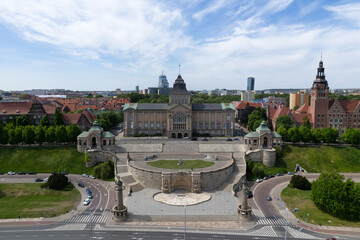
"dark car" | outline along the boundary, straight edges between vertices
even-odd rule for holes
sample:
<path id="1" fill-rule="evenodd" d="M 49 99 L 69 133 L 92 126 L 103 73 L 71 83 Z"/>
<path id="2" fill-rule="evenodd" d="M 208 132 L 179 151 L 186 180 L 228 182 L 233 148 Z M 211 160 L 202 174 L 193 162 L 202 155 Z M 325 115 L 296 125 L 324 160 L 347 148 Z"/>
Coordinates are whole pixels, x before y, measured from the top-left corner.
<path id="1" fill-rule="evenodd" d="M 270 178 L 267 176 L 266 176 L 262 179 L 267 180 Z"/>
<path id="2" fill-rule="evenodd" d="M 201 141 L 209 141 L 207 140 L 209 139 L 205 138 Z"/>
<path id="3" fill-rule="evenodd" d="M 191 137 L 191 141 L 197 141 L 199 139 L 196 137 Z"/>
<path id="4" fill-rule="evenodd" d="M 276 176 L 284 176 L 284 174 L 282 173 L 277 173 Z"/>
<path id="5" fill-rule="evenodd" d="M 268 178 L 273 178 L 275 176 L 273 175 L 268 175 Z"/>
<path id="6" fill-rule="evenodd" d="M 267 201 L 272 201 L 272 199 L 269 195 L 267 196 L 266 197 Z"/>
<path id="7" fill-rule="evenodd" d="M 66 172 L 61 172 L 62 175 L 68 175 L 68 173 Z"/>
<path id="8" fill-rule="evenodd" d="M 50 174 L 55 175 L 59 173 L 55 171 L 54 171 Z"/>
<path id="9" fill-rule="evenodd" d="M 294 173 L 293 172 L 289 172 L 286 174 L 290 175 L 294 175 Z"/>
<path id="10" fill-rule="evenodd" d="M 28 172 L 28 175 L 36 175 L 36 173 L 34 172 L 30 172 L 32 171 Z"/>
<path id="11" fill-rule="evenodd" d="M 233 141 L 231 140 L 233 139 L 230 138 L 226 139 L 226 141 Z"/>
<path id="12" fill-rule="evenodd" d="M 3 175 L 5 173 L 1 172 L 0 171 L 0 175 Z"/>
<path id="13" fill-rule="evenodd" d="M 247 198 L 252 198 L 253 196 L 252 192 L 249 190 L 247 193 Z"/>
<path id="14" fill-rule="evenodd" d="M 26 175 L 26 173 L 21 171 L 17 172 L 18 175 Z"/>
<path id="15" fill-rule="evenodd" d="M 42 182 L 44 180 L 40 178 L 36 178 L 35 181 L 36 182 Z"/>
<path id="16" fill-rule="evenodd" d="M 83 188 L 84 186 L 84 184 L 80 182 L 79 181 L 78 186 Z"/>
<path id="17" fill-rule="evenodd" d="M 92 190 L 91 192 L 90 188 L 87 188 L 86 190 L 87 194 L 92 194 Z"/>

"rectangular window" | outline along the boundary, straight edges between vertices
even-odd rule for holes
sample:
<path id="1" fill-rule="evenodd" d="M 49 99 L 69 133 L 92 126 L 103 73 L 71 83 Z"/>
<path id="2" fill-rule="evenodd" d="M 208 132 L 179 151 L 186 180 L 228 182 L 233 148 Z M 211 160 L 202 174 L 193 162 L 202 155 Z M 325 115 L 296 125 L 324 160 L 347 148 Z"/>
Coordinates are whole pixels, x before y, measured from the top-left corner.
<path id="1" fill-rule="evenodd" d="M 221 129 L 221 123 L 219 122 L 217 122 L 217 129 Z"/>
<path id="2" fill-rule="evenodd" d="M 215 129 L 215 122 L 211 122 L 211 129 Z"/>
<path id="3" fill-rule="evenodd" d="M 148 122 L 145 122 L 144 125 L 145 128 L 148 128 Z"/>
<path id="4" fill-rule="evenodd" d="M 142 128 L 142 122 L 138 122 L 138 128 Z"/>
<path id="5" fill-rule="evenodd" d="M 152 128 L 154 128 L 154 123 L 152 121 L 150 124 L 151 129 Z"/>
<path id="6" fill-rule="evenodd" d="M 166 122 L 163 122 L 163 129 L 166 129 Z"/>
<path id="7" fill-rule="evenodd" d="M 160 128 L 160 122 L 157 122 L 156 124 L 156 128 Z"/>
<path id="8" fill-rule="evenodd" d="M 203 123 L 201 122 L 199 122 L 199 128 L 202 129 L 203 125 Z"/>
<path id="9" fill-rule="evenodd" d="M 103 140 L 103 144 L 105 147 L 106 144 L 106 140 Z"/>
<path id="10" fill-rule="evenodd" d="M 197 123 L 198 122 L 194 121 L 192 123 L 192 128 L 195 129 L 197 128 Z"/>
<path id="11" fill-rule="evenodd" d="M 205 128 L 208 129 L 209 127 L 209 123 L 207 122 L 205 122 Z"/>

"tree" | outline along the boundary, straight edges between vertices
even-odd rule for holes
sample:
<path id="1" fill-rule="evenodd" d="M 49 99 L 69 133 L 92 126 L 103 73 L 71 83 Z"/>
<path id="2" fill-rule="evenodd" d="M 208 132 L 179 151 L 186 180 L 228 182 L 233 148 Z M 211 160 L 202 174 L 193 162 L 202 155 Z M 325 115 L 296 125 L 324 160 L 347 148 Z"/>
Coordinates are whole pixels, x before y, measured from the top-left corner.
<path id="1" fill-rule="evenodd" d="M 28 126 L 25 126 L 22 132 L 22 138 L 25 144 L 29 144 L 29 145 L 34 143 L 35 139 L 35 135 L 34 126 L 26 125 Z"/>
<path id="2" fill-rule="evenodd" d="M 295 111 L 300 107 L 297 105 L 296 104 L 292 110 Z"/>
<path id="3" fill-rule="evenodd" d="M 46 131 L 45 136 L 46 142 L 50 143 L 54 143 L 56 141 L 55 128 L 52 126 L 50 126 Z"/>
<path id="4" fill-rule="evenodd" d="M 301 127 L 300 125 L 299 132 L 300 136 L 300 140 L 304 142 L 309 142 L 313 139 L 311 129 L 303 125 Z"/>
<path id="5" fill-rule="evenodd" d="M 7 129 L 5 129 L 1 124 L 0 129 L 0 144 L 7 144 L 8 142 L 8 133 Z"/>
<path id="6" fill-rule="evenodd" d="M 342 140 L 346 143 L 354 145 L 356 145 L 360 144 L 360 133 L 359 129 L 358 129 L 348 128 L 350 129 L 346 129 L 344 133 L 341 136 Z"/>
<path id="7" fill-rule="evenodd" d="M 295 188 L 302 190 L 311 190 L 311 184 L 306 177 L 305 177 L 298 175 L 293 175 L 290 182 L 290 185 Z"/>
<path id="8" fill-rule="evenodd" d="M 112 111 L 106 111 L 108 112 L 104 112 L 98 115 L 98 121 L 100 126 L 106 131 L 108 131 L 113 128 L 117 126 L 121 121 L 121 116 L 119 113 Z"/>
<path id="9" fill-rule="evenodd" d="M 311 126 L 309 118 L 306 116 L 304 116 L 303 121 L 303 126 L 308 128 L 311 129 Z"/>
<path id="10" fill-rule="evenodd" d="M 109 161 L 106 161 L 106 162 L 99 164 L 94 168 L 94 176 L 97 178 L 104 179 L 102 180 L 109 179 L 110 179 L 114 177 L 114 166 L 113 162 Z"/>
<path id="11" fill-rule="evenodd" d="M 46 136 L 46 133 L 45 129 L 42 125 L 38 125 L 35 130 L 35 140 L 38 144 L 42 145 L 43 141 L 44 143 L 46 139 L 45 134 Z"/>
<path id="12" fill-rule="evenodd" d="M 253 175 L 257 177 L 258 178 L 263 178 L 265 176 L 264 169 L 262 166 L 256 165 L 252 170 Z"/>
<path id="13" fill-rule="evenodd" d="M 16 118 L 16 126 L 23 126 L 30 125 L 31 123 L 29 117 L 26 115 L 22 115 Z"/>
<path id="14" fill-rule="evenodd" d="M 295 143 L 300 141 L 300 135 L 299 128 L 297 127 L 293 127 L 288 130 L 288 135 L 291 142 Z"/>
<path id="15" fill-rule="evenodd" d="M 76 142 L 77 140 L 77 136 L 81 134 L 82 132 L 81 128 L 79 126 L 72 124 L 66 127 L 67 137 L 67 138 L 69 142 Z"/>
<path id="16" fill-rule="evenodd" d="M 67 186 L 68 182 L 68 178 L 65 175 L 61 174 L 53 174 L 49 177 L 48 181 L 48 185 L 50 189 L 58 190 L 62 190 L 63 189 Z"/>
<path id="17" fill-rule="evenodd" d="M 16 127 L 15 129 L 13 128 L 9 129 L 8 132 L 8 137 L 9 135 L 8 142 L 10 144 L 19 144 L 22 140 L 22 128 L 20 127 Z"/>
<path id="18" fill-rule="evenodd" d="M 311 198 L 315 205 L 324 211 L 341 218 L 351 220 L 353 221 L 360 220 L 360 187 L 354 183 L 351 179 L 344 180 L 344 176 L 337 173 L 322 173 L 318 179 L 312 183 Z"/>
<path id="19" fill-rule="evenodd" d="M 277 129 L 278 135 L 279 133 L 282 137 L 283 142 L 284 141 L 288 141 L 290 140 L 288 136 L 288 131 L 284 128 L 286 127 L 281 126 Z"/>
<path id="20" fill-rule="evenodd" d="M 281 116 L 276 119 L 276 128 L 281 127 L 279 126 L 283 126 L 286 130 L 290 129 L 293 125 L 294 122 L 291 119 L 288 115 L 283 115 L 285 116 Z"/>
<path id="21" fill-rule="evenodd" d="M 253 131 L 255 131 L 258 126 L 259 126 L 262 121 L 266 121 L 266 110 L 263 108 L 258 107 L 258 108 L 251 113 L 248 118 L 248 124 L 249 128 Z"/>
<path id="22" fill-rule="evenodd" d="M 60 143 L 63 143 L 67 141 L 67 134 L 66 129 L 64 125 L 60 125 L 62 126 L 56 126 L 55 131 L 56 141 Z"/>
<path id="23" fill-rule="evenodd" d="M 336 143 L 338 136 L 339 138 L 339 133 L 337 129 L 336 128 L 332 128 L 328 127 L 323 130 L 323 141 L 327 143 Z"/>
<path id="24" fill-rule="evenodd" d="M 40 126 L 41 125 L 45 127 L 47 127 L 51 125 L 50 121 L 47 115 L 46 114 L 41 118 L 40 122 Z"/>
<path id="25" fill-rule="evenodd" d="M 57 126 L 64 125 L 64 124 L 63 120 L 62 115 L 59 110 L 60 109 L 56 109 L 55 111 L 54 120 L 54 126 Z"/>
<path id="26" fill-rule="evenodd" d="M 317 129 L 313 129 L 312 132 L 312 134 L 313 140 L 316 144 L 321 142 L 323 139 L 323 133 L 322 129 L 318 128 Z"/>
<path id="27" fill-rule="evenodd" d="M 248 125 L 248 117 L 256 108 L 249 105 L 251 104 L 247 103 L 244 110 L 241 112 L 240 117 L 240 123 L 243 127 L 244 126 Z"/>

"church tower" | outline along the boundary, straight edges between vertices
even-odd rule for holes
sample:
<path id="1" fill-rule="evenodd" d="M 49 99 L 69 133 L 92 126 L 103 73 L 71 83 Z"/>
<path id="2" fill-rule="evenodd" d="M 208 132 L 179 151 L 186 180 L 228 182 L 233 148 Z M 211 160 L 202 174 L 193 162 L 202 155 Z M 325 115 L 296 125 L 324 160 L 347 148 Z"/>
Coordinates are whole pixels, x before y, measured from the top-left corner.
<path id="1" fill-rule="evenodd" d="M 324 69 L 322 59 L 319 63 L 319 67 L 317 69 L 317 73 L 316 78 L 311 89 L 311 100 L 310 111 L 312 118 L 313 128 L 324 128 L 328 126 L 328 119 L 329 97 L 329 90 L 328 83 L 325 77 Z"/>

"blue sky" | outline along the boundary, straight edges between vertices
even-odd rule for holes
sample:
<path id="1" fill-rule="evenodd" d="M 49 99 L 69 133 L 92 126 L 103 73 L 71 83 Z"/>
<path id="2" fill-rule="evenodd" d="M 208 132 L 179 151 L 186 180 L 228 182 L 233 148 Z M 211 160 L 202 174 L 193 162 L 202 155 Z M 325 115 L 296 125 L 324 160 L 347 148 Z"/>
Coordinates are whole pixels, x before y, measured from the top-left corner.
<path id="1" fill-rule="evenodd" d="M 65 0 L 5 0 L 0 2 L 0 90 L 15 90 L 47 88 L 62 88 L 76 90 L 114 90 L 118 88 L 126 90 L 134 89 L 138 83 L 141 89 L 157 85 L 159 75 L 163 69 L 171 85 L 177 77 L 179 64 L 181 64 L 181 73 L 189 89 L 197 90 L 218 88 L 235 89 L 246 89 L 246 80 L 249 75 L 255 77 L 255 89 L 280 88 L 310 88 L 316 74 L 316 69 L 322 52 L 326 75 L 331 88 L 360 88 L 360 1 L 300 0 L 181 0 L 174 1 L 136 0 L 81 0 L 77 1 Z"/>

